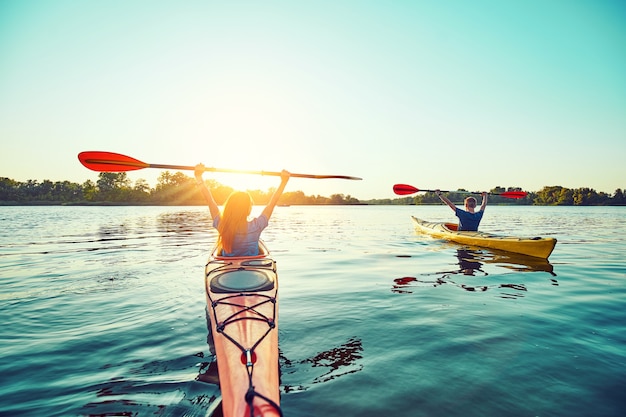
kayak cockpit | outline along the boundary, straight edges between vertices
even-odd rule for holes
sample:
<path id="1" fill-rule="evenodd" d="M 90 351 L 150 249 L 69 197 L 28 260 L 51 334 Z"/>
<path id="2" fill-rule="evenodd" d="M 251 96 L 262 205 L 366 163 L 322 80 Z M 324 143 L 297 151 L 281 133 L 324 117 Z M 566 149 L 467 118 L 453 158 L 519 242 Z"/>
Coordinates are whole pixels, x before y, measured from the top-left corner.
<path id="1" fill-rule="evenodd" d="M 210 291 L 214 293 L 232 293 L 269 291 L 274 289 L 276 275 L 275 262 L 271 259 L 254 259 L 246 261 L 233 263 L 234 264 L 227 263 L 214 269 L 209 283 Z M 224 262 L 222 260 L 214 262 Z"/>
<path id="2" fill-rule="evenodd" d="M 258 292 L 269 291 L 274 289 L 276 281 L 276 264 L 274 260 L 268 256 L 269 251 L 263 242 L 259 242 L 259 255 L 254 256 L 238 257 L 216 256 L 219 251 L 217 248 L 214 250 L 212 258 L 207 265 L 206 270 L 208 288 L 206 289 L 214 293 L 227 293 Z"/>

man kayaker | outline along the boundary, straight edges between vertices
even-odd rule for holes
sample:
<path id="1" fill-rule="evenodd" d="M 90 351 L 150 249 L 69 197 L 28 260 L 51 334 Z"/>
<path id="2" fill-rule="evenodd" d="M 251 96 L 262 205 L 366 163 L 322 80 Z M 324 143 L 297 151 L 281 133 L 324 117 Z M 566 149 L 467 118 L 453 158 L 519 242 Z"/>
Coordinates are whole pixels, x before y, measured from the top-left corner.
<path id="1" fill-rule="evenodd" d="M 464 203 L 465 210 L 459 208 L 450 200 L 445 196 L 441 192 L 438 188 L 435 192 L 439 198 L 453 210 L 458 218 L 459 218 L 458 231 L 477 231 L 487 203 L 487 192 L 482 192 L 482 202 L 479 210 L 475 211 L 477 203 L 476 199 L 472 196 L 465 198 Z"/>
<path id="2" fill-rule="evenodd" d="M 219 234 L 217 245 L 222 256 L 255 256 L 259 254 L 259 240 L 261 232 L 267 227 L 269 220 L 278 201 L 283 192 L 291 174 L 284 169 L 281 173 L 281 183 L 272 196 L 269 203 L 264 209 L 259 217 L 248 220 L 253 204 L 251 196 L 247 192 L 236 191 L 231 194 L 224 205 L 223 213 L 221 213 L 209 189 L 201 178 L 205 168 L 203 164 L 198 164 L 195 168 L 195 175 L 196 181 L 208 205 L 213 222 L 213 226 L 218 230 Z"/>

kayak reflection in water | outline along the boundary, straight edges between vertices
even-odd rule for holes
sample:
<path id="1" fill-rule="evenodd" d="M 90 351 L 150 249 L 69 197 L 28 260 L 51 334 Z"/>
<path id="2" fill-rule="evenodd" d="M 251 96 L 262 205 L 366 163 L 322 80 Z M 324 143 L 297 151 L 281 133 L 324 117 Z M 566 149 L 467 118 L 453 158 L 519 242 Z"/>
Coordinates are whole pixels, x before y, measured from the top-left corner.
<path id="1" fill-rule="evenodd" d="M 440 199 L 454 211 L 456 216 L 459 218 L 458 231 L 477 231 L 487 203 L 487 193 L 482 191 L 482 202 L 478 211 L 475 211 L 477 203 L 476 199 L 472 196 L 465 198 L 464 203 L 465 210 L 459 208 L 450 200 L 445 196 L 441 192 L 438 188 L 435 192 Z"/>
<path id="2" fill-rule="evenodd" d="M 219 209 L 210 190 L 203 181 L 202 175 L 205 170 L 204 164 L 198 164 L 195 168 L 195 175 L 196 181 L 208 205 L 214 226 L 219 232 L 218 244 L 221 256 L 257 256 L 261 232 L 267 227 L 269 220 L 278 201 L 283 192 L 290 177 L 290 173 L 284 169 L 281 173 L 281 183 L 272 196 L 269 202 L 259 217 L 249 220 L 248 219 L 252 209 L 253 202 L 251 197 L 247 192 L 235 191 L 229 196 L 225 204 L 223 214 Z"/>
<path id="3" fill-rule="evenodd" d="M 485 272 L 481 268 L 483 264 L 479 262 L 474 251 L 465 249 L 457 249 L 457 257 L 459 261 L 458 265 L 460 266 L 459 272 L 465 275 L 471 276 L 475 276 L 475 271 L 481 272 L 485 275 L 489 275 Z"/>
<path id="4" fill-rule="evenodd" d="M 555 286 L 559 285 L 552 265 L 545 259 L 518 254 L 496 251 L 485 249 L 475 250 L 468 248 L 456 249 L 456 256 L 459 268 L 423 274 L 430 276 L 439 276 L 435 279 L 426 279 L 409 276 L 394 279 L 391 291 L 395 293 L 406 294 L 412 293 L 415 288 L 430 286 L 435 287 L 450 284 L 470 292 L 479 292 L 491 289 L 504 289 L 509 290 L 513 289 L 516 293 L 508 292 L 502 296 L 506 298 L 516 298 L 528 290 L 524 284 L 502 283 L 504 284 L 490 283 L 493 279 L 497 279 L 508 274 L 498 270 L 501 268 L 516 272 L 547 272 L 551 277 L 549 278 L 551 285 Z M 477 280 L 459 276 L 486 277 L 490 275 L 488 271 L 495 271 L 495 275 L 491 275 L 492 280 L 488 281 L 486 285 L 469 285 L 473 282 L 481 282 Z M 483 270 L 486 266 L 487 271 Z"/>
<path id="5" fill-rule="evenodd" d="M 283 387 L 284 392 L 301 391 L 307 390 L 314 384 L 325 383 L 343 376 L 356 373 L 362 371 L 364 366 L 361 362 L 363 358 L 363 344 L 361 339 L 356 337 L 352 337 L 344 343 L 340 345 L 318 353 L 311 357 L 299 360 L 291 360 L 281 355 L 281 367 Z"/>

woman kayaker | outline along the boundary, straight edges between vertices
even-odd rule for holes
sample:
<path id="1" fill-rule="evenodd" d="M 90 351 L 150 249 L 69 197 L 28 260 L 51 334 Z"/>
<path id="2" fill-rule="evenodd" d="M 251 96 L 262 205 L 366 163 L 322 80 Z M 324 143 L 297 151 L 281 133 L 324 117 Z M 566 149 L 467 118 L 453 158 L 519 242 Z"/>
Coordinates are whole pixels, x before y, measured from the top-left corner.
<path id="1" fill-rule="evenodd" d="M 465 198 L 464 203 L 465 210 L 459 208 L 450 200 L 445 196 L 441 192 L 438 188 L 435 192 L 439 198 L 453 210 L 458 218 L 459 218 L 458 231 L 477 231 L 487 203 L 487 193 L 482 191 L 482 202 L 479 210 L 475 211 L 477 203 L 476 199 L 472 196 Z"/>
<path id="2" fill-rule="evenodd" d="M 259 217 L 248 220 L 253 204 L 252 198 L 247 192 L 235 191 L 228 198 L 225 204 L 223 213 L 221 213 L 209 189 L 204 182 L 202 178 L 205 168 L 203 164 L 198 164 L 195 168 L 195 174 L 196 182 L 208 204 L 214 227 L 218 230 L 219 236 L 217 244 L 222 256 L 255 256 L 259 254 L 259 240 L 261 232 L 266 228 L 273 211 L 290 177 L 290 173 L 284 169 L 281 173 L 281 182 Z"/>

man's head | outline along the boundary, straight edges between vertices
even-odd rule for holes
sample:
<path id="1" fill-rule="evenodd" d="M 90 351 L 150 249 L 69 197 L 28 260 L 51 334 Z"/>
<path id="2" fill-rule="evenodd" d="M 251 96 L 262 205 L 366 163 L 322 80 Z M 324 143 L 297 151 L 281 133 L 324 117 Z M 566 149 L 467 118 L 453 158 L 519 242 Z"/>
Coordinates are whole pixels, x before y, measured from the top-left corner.
<path id="1" fill-rule="evenodd" d="M 470 196 L 470 197 L 465 198 L 464 203 L 466 208 L 475 208 L 477 204 L 477 202 L 475 198 Z"/>

